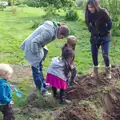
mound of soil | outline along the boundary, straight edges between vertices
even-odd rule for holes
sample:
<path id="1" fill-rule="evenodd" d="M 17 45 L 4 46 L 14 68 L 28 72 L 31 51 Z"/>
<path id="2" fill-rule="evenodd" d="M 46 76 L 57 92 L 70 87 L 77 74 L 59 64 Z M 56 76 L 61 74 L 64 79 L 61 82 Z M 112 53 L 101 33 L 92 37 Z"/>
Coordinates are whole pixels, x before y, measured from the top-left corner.
<path id="1" fill-rule="evenodd" d="M 68 89 L 65 97 L 70 100 L 71 100 L 71 104 L 65 106 L 54 112 L 57 115 L 54 115 L 55 119 L 56 120 L 98 120 L 96 119 L 103 120 L 120 120 L 120 90 L 114 87 L 116 82 L 116 81 L 120 80 L 120 68 L 118 67 L 114 67 L 112 70 L 112 79 L 110 80 L 106 78 L 105 77 L 104 73 L 100 73 L 98 77 L 96 78 L 94 78 L 89 75 L 87 75 L 76 78 L 77 84 L 75 84 Z M 50 98 L 47 97 L 45 98 L 41 96 L 40 98 L 35 94 L 33 94 L 28 97 L 28 104 L 21 112 L 25 114 L 29 114 L 37 115 L 40 111 L 42 107 L 42 109 L 47 108 L 55 107 L 57 106 L 52 106 L 57 102 L 52 100 L 54 99 L 50 97 Z M 89 104 L 91 104 L 96 107 L 95 108 L 85 104 L 80 104 L 80 101 L 83 101 L 90 101 Z M 91 100 L 95 100 L 98 99 L 100 100 L 100 105 L 102 105 L 98 108 L 96 104 L 92 103 L 93 101 Z M 105 93 L 102 91 L 106 89 L 105 88 L 110 89 L 110 91 L 105 91 Z M 99 112 L 101 112 L 100 116 L 99 118 Z M 34 114 L 34 111 L 38 111 L 36 112 Z M 99 97 L 103 96 L 102 97 L 102 98 Z"/>
<path id="2" fill-rule="evenodd" d="M 96 78 L 91 77 L 91 75 L 87 75 L 77 78 L 77 80 L 76 80 L 78 84 L 76 85 L 74 85 L 67 90 L 66 98 L 70 100 L 76 99 L 80 100 L 80 99 L 84 100 L 82 99 L 87 99 L 92 96 L 98 93 L 100 90 L 101 89 L 106 86 L 112 86 L 110 87 L 114 86 L 115 82 L 120 79 L 120 69 L 119 67 L 117 68 L 113 68 L 112 71 L 112 79 L 110 80 L 105 77 L 104 73 L 100 73 L 98 77 Z"/>
<path id="3" fill-rule="evenodd" d="M 104 120 L 120 120 L 120 89 L 113 89 L 110 93 L 106 93 L 104 96 L 103 101 L 104 105 L 103 103 L 104 108 L 103 106 L 104 110 Z"/>
<path id="4" fill-rule="evenodd" d="M 93 114 L 95 112 L 93 111 L 90 109 L 89 109 L 86 107 L 79 105 L 73 104 L 71 105 L 70 105 L 63 110 L 56 118 L 55 120 L 96 120 L 96 119 Z"/>
<path id="5" fill-rule="evenodd" d="M 103 99 L 99 98 L 100 99 L 102 104 L 101 109 L 102 109 L 101 114 L 102 112 L 102 118 L 99 118 L 99 120 L 120 120 L 120 90 L 114 89 L 113 90 L 116 81 L 119 80 L 120 76 L 120 70 L 119 66 L 117 69 L 116 67 L 112 69 L 112 78 L 111 80 L 107 79 L 103 73 L 100 73 L 99 77 L 97 78 L 93 78 L 89 75 L 83 76 L 78 78 L 77 81 L 78 85 L 74 85 L 67 90 L 66 98 L 72 101 L 74 101 L 74 100 L 79 102 L 81 100 L 90 100 L 88 99 L 95 96 L 99 93 L 102 92 L 102 88 L 107 87 L 111 88 L 112 92 L 104 94 L 102 93 L 100 94 L 103 94 Z M 93 114 L 90 112 L 95 110 L 85 107 L 87 106 L 82 106 L 78 104 L 74 105 L 74 104 L 69 105 L 71 106 L 67 106 L 61 110 L 60 114 L 57 116 L 55 120 L 96 120 L 95 114 Z"/>

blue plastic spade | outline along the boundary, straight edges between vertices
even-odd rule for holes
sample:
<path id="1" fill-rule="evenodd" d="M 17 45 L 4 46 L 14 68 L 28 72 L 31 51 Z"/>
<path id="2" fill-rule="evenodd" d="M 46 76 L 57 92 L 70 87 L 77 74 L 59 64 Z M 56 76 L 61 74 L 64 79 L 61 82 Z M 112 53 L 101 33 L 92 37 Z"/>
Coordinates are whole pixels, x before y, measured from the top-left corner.
<path id="1" fill-rule="evenodd" d="M 14 89 L 15 91 L 17 96 L 20 97 L 22 97 L 22 92 L 18 90 L 15 88 Z"/>
<path id="2" fill-rule="evenodd" d="M 15 91 L 17 96 L 20 97 L 22 97 L 22 93 L 19 89 L 18 91 L 17 89 L 14 85 L 10 85 L 11 89 Z"/>

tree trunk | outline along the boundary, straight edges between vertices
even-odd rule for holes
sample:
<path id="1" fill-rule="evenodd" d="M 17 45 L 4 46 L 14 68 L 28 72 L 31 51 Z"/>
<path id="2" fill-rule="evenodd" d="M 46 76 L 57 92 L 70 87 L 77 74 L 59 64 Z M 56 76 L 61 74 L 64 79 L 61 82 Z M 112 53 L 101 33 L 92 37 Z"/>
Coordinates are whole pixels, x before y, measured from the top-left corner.
<path id="1" fill-rule="evenodd" d="M 12 5 L 11 0 L 8 0 L 8 6 L 11 6 Z"/>

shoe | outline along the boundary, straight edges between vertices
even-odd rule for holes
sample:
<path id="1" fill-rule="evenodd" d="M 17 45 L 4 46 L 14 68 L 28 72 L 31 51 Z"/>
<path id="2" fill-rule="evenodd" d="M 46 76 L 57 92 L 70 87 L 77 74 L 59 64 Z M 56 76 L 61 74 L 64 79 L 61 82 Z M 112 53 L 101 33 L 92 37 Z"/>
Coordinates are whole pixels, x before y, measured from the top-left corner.
<path id="1" fill-rule="evenodd" d="M 50 92 L 46 91 L 43 92 L 42 90 L 42 95 L 45 96 L 50 96 L 52 94 Z"/>
<path id="2" fill-rule="evenodd" d="M 65 99 L 61 99 L 59 103 L 60 104 L 64 104 L 62 105 L 66 104 L 70 104 L 72 102 L 69 100 Z"/>
<path id="3" fill-rule="evenodd" d="M 93 74 L 92 72 L 91 77 L 97 77 L 98 75 L 98 66 L 94 66 L 93 69 Z"/>
<path id="4" fill-rule="evenodd" d="M 109 80 L 110 79 L 112 78 L 111 73 L 111 67 L 109 66 L 110 67 L 106 67 L 105 71 L 106 69 L 106 76 Z"/>
<path id="5" fill-rule="evenodd" d="M 58 95 L 54 96 L 53 96 L 56 100 L 60 99 L 60 96 Z"/>

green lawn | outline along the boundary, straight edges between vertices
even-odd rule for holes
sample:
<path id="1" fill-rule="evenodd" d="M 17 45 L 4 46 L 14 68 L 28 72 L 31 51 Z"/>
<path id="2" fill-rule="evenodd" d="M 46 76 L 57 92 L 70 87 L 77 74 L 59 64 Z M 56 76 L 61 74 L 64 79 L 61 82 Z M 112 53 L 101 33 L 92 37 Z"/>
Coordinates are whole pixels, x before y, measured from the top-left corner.
<path id="1" fill-rule="evenodd" d="M 17 10 L 16 15 L 13 15 L 11 6 L 9 7 L 4 10 L 5 11 L 0 11 L 0 17 L 1 15 L 0 24 L 0 32 L 1 30 L 0 37 L 0 62 L 3 62 L 13 64 L 28 64 L 24 58 L 23 55 L 23 51 L 20 50 L 19 47 L 21 43 L 34 29 L 32 29 L 32 26 L 37 22 L 41 23 L 46 20 L 50 20 L 59 21 L 67 23 L 71 30 L 71 34 L 74 34 L 77 38 L 78 36 L 78 43 L 76 49 L 76 56 L 75 61 L 79 73 L 84 73 L 88 71 L 92 65 L 92 61 L 91 57 L 90 46 L 89 40 L 90 36 L 84 23 L 84 12 L 82 11 L 78 12 L 80 13 L 80 20 L 76 21 L 65 21 L 64 18 L 64 13 L 65 12 L 61 11 L 60 15 L 55 17 L 51 16 L 43 17 L 44 14 L 45 16 L 45 12 L 41 9 L 43 8 L 36 8 L 24 7 L 22 11 L 22 9 L 17 7 Z M 49 51 L 49 55 L 48 55 L 46 60 L 44 63 L 44 70 L 46 71 L 47 68 L 50 62 L 52 57 L 60 55 L 60 48 L 63 44 L 66 41 L 64 40 L 56 40 L 48 45 Z M 111 44 L 111 49 L 110 53 L 114 58 L 116 63 L 115 64 L 119 64 L 120 62 L 120 61 L 117 56 L 119 55 L 119 52 L 113 48 L 113 44 Z M 119 45 L 120 43 L 118 39 L 118 41 L 117 48 L 119 51 Z M 100 64 L 103 64 L 103 60 L 101 58 L 100 60 Z M 112 41 L 113 41 L 120 38 L 114 38 Z M 112 60 L 112 64 L 114 64 Z"/>
<path id="2" fill-rule="evenodd" d="M 80 13 L 80 20 L 76 21 L 65 21 L 64 18 L 64 13 L 65 12 L 61 11 L 60 15 L 55 17 L 51 16 L 43 17 L 44 14 L 45 16 L 45 12 L 41 9 L 43 8 L 36 8 L 24 7 L 22 11 L 22 9 L 17 7 L 17 10 L 16 15 L 13 15 L 11 6 L 9 7 L 4 10 L 5 11 L 0 11 L 0 17 L 1 15 L 0 24 L 0 32 L 1 30 L 0 37 L 0 62 L 3 62 L 13 64 L 28 64 L 24 58 L 23 55 L 23 51 L 20 50 L 19 47 L 21 43 L 34 29 L 32 29 L 32 26 L 37 22 L 41 23 L 46 20 L 51 20 L 64 22 L 68 24 L 71 30 L 71 34 L 74 34 L 77 38 L 78 36 L 78 43 L 76 49 L 76 56 L 75 61 L 79 73 L 84 73 L 88 71 L 91 68 L 92 64 L 91 54 L 90 49 L 90 45 L 89 40 L 90 36 L 84 23 L 84 12 L 82 11 L 78 12 Z M 63 44 L 66 41 L 64 40 L 56 40 L 48 45 L 49 51 L 49 55 L 48 55 L 46 60 L 44 63 L 44 70 L 45 72 L 50 62 L 52 57 L 60 55 L 60 48 Z M 119 64 L 120 62 L 120 61 L 117 56 L 119 55 L 119 52 L 113 48 L 113 44 L 111 44 L 111 48 L 112 48 L 110 52 L 111 56 L 114 58 L 116 63 L 115 64 Z M 119 51 L 119 45 L 120 43 L 118 39 L 118 41 L 117 48 Z M 103 61 L 104 60 L 100 59 L 100 64 L 103 64 Z M 114 38 L 112 41 L 113 41 L 120 38 Z M 112 64 L 114 64 L 112 60 Z"/>

